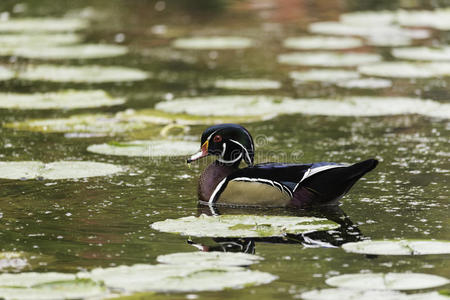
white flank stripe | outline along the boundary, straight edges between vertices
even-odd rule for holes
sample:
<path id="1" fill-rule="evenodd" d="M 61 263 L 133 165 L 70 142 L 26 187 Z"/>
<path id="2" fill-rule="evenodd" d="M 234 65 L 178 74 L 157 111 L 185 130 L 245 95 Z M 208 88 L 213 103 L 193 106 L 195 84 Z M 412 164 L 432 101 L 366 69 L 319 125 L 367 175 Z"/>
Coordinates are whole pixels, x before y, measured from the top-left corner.
<path id="1" fill-rule="evenodd" d="M 218 185 L 217 185 L 208 202 L 210 204 L 214 203 L 214 199 L 216 195 L 219 191 L 225 182 L 227 178 L 226 177 L 221 181 L 220 181 Z"/>

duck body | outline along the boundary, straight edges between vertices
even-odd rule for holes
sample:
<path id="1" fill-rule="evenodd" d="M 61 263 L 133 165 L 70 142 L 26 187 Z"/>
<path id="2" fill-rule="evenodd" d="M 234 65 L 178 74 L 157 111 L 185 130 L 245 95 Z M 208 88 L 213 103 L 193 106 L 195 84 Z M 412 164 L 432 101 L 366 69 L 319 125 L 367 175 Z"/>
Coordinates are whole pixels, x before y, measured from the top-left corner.
<path id="1" fill-rule="evenodd" d="M 253 165 L 254 146 L 251 136 L 244 127 L 234 124 L 221 124 L 209 128 L 203 133 L 200 152 L 192 156 L 188 163 L 209 155 L 218 155 L 218 159 L 207 167 L 200 177 L 198 189 L 199 203 L 213 205 L 254 206 L 263 207 L 284 207 L 288 206 L 303 207 L 334 204 L 349 191 L 352 186 L 365 174 L 375 168 L 378 162 L 374 158 L 350 165 L 326 162 L 303 164 L 266 163 Z M 245 168 L 238 168 L 243 159 L 249 166 Z"/>

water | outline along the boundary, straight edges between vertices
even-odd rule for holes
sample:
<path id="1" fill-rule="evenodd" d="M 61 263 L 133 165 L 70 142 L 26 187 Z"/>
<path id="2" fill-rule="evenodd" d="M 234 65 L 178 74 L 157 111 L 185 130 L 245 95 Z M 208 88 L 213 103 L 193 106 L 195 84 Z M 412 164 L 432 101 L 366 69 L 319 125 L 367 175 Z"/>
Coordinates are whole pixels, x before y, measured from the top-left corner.
<path id="1" fill-rule="evenodd" d="M 63 117 L 78 113 L 115 112 L 130 108 L 151 108 L 156 103 L 167 98 L 227 94 L 253 94 L 216 89 L 205 83 L 217 78 L 259 77 L 279 80 L 284 84 L 281 90 L 265 91 L 260 93 L 293 97 L 337 97 L 351 95 L 401 96 L 430 98 L 444 102 L 449 99 L 448 79 L 395 79 L 393 88 L 378 91 L 340 89 L 332 85 L 308 84 L 293 86 L 287 78 L 288 71 L 299 68 L 276 64 L 276 56 L 287 51 L 280 46 L 286 37 L 306 34 L 307 23 L 320 20 L 335 20 L 343 12 L 361 9 L 395 9 L 399 7 L 432 9 L 434 5 L 446 6 L 445 1 L 431 4 L 426 1 L 372 1 L 362 4 L 358 1 L 295 1 L 294 9 L 282 1 L 274 8 L 264 8 L 264 2 L 188 1 L 167 2 L 159 1 L 96 1 L 23 1 L 25 11 L 19 12 L 17 1 L 2 0 L 0 11 L 10 11 L 13 17 L 34 16 L 92 15 L 92 26 L 86 32 L 86 42 L 122 42 L 130 47 L 131 53 L 123 57 L 93 60 L 55 61 L 55 64 L 78 65 L 96 64 L 134 67 L 153 73 L 153 78 L 142 82 L 115 84 L 83 84 L 12 81 L 0 82 L 0 91 L 29 92 L 53 91 L 63 88 L 103 88 L 115 96 L 127 96 L 128 102 L 124 106 L 68 111 L 36 111 L 0 110 L 0 121 L 7 122 L 36 118 Z M 118 137 L 66 138 L 64 134 L 18 131 L 0 127 L 0 161 L 39 160 L 47 162 L 61 160 L 90 160 L 128 166 L 128 171 L 117 176 L 72 180 L 30 180 L 26 181 L 0 180 L 0 231 L 2 251 L 27 251 L 39 257 L 38 262 L 25 270 L 73 272 L 86 269 L 138 263 L 154 263 L 157 255 L 195 250 L 186 242 L 187 237 L 157 232 L 148 226 L 155 221 L 197 214 L 196 181 L 206 163 L 195 164 L 188 169 L 184 159 L 156 159 L 107 156 L 86 152 L 87 146 L 112 140 L 125 140 L 134 136 L 131 132 Z M 342 201 L 340 208 L 359 229 L 363 237 L 374 239 L 450 239 L 448 224 L 449 129 L 446 121 L 413 115 L 374 117 L 338 117 L 291 115 L 246 125 L 257 142 L 256 161 L 307 162 L 321 161 L 352 162 L 371 157 L 379 158 L 381 164 L 362 179 Z M 263 286 L 198 294 L 201 299 L 222 299 L 233 298 L 260 299 L 297 298 L 301 292 L 326 287 L 325 278 L 339 274 L 366 272 L 410 272 L 427 273 L 449 277 L 449 255 L 368 257 L 330 248 L 306 248 L 296 243 L 269 243 L 256 241 L 255 252 L 266 259 L 252 268 L 279 276 L 277 281 Z M 255 38 L 262 46 L 247 50 L 227 51 L 185 51 L 170 48 L 171 38 L 197 35 L 234 35 Z M 1 57 L 0 64 L 13 65 L 34 63 L 30 60 Z M 448 44 L 449 34 L 434 32 L 433 40 Z M 199 138 L 205 126 L 192 126 L 188 135 Z M 186 295 L 159 295 L 165 299 L 184 299 Z M 196 242 L 214 245 L 214 240 L 197 237 Z M 373 50 L 392 60 L 385 47 Z M 277 210 L 276 214 L 298 214 L 290 211 Z M 166 31 L 166 35 L 157 35 L 158 31 Z"/>

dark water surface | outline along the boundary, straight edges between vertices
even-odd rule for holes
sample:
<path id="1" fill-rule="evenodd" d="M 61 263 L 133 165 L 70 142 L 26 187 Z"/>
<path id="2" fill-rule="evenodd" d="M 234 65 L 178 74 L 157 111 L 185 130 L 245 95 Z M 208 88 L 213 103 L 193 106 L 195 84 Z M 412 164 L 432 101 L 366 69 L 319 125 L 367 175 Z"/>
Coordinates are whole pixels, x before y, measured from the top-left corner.
<path id="1" fill-rule="evenodd" d="M 422 97 L 444 101 L 450 98 L 449 79 L 407 80 L 394 80 L 394 87 L 378 91 L 356 91 L 337 88 L 331 85 L 310 84 L 293 87 L 287 76 L 288 71 L 296 68 L 277 64 L 276 55 L 287 52 L 281 44 L 286 37 L 306 34 L 306 24 L 316 21 L 336 20 L 341 13 L 361 9 L 394 9 L 409 1 L 328 1 L 278 1 L 275 8 L 264 8 L 262 1 L 94 1 L 24 1 L 28 10 L 11 16 L 61 16 L 91 7 L 97 13 L 84 41 L 114 43 L 119 33 L 125 36 L 124 44 L 130 47 L 131 53 L 123 57 L 93 60 L 73 60 L 54 63 L 69 65 L 119 65 L 139 68 L 153 73 L 153 79 L 134 83 L 89 85 L 18 81 L 0 82 L 0 91 L 42 92 L 68 88 L 102 88 L 116 96 L 126 96 L 129 100 L 124 106 L 73 111 L 34 111 L 0 110 L 0 122 L 8 122 L 33 118 L 46 118 L 66 116 L 77 113 L 114 112 L 129 108 L 149 108 L 167 97 L 231 94 L 236 92 L 211 88 L 203 83 L 219 78 L 260 77 L 283 81 L 283 89 L 263 93 L 294 97 L 332 97 L 350 95 L 368 95 Z M 0 161 L 38 160 L 48 162 L 59 160 L 90 160 L 128 166 L 128 171 L 121 175 L 74 180 L 0 180 L 0 235 L 2 251 L 27 251 L 41 256 L 42 260 L 29 270 L 74 272 L 85 269 L 140 263 L 154 263 L 157 255 L 177 252 L 194 251 L 185 237 L 153 231 L 149 225 L 155 221 L 198 214 L 196 194 L 197 180 L 206 162 L 188 167 L 183 158 L 167 159 L 132 158 L 94 154 L 86 151 L 88 145 L 110 141 L 111 137 L 81 139 L 67 138 L 62 134 L 19 131 L 0 127 Z M 380 159 L 379 166 L 359 182 L 343 200 L 340 208 L 359 228 L 363 236 L 373 239 L 431 239 L 450 240 L 449 219 L 449 124 L 445 121 L 414 115 L 375 117 L 336 117 L 292 115 L 246 125 L 257 141 L 256 161 L 310 162 L 319 161 L 352 162 L 372 157 Z M 301 292 L 317 288 L 326 288 L 325 279 L 334 275 L 364 271 L 379 272 L 410 272 L 427 273 L 449 277 L 450 264 L 449 255 L 368 257 L 329 248 L 306 248 L 299 244 L 256 242 L 255 250 L 266 260 L 251 268 L 276 274 L 280 278 L 269 285 L 219 292 L 198 293 L 200 299 L 293 299 Z M 170 44 L 172 38 L 197 35 L 234 35 L 255 38 L 262 45 L 248 50 L 230 51 L 187 51 L 171 49 Z M 429 9 L 445 5 L 444 1 L 413 1 L 413 8 Z M 12 12 L 18 1 L 1 0 L 0 11 Z M 154 35 L 155 25 L 167 25 L 167 35 Z M 450 34 L 443 32 L 432 37 L 447 45 Z M 188 135 L 200 136 L 205 126 L 192 126 Z M 168 299 L 185 298 L 185 294 L 160 296 Z M 386 49 L 372 49 L 391 59 Z M 1 57 L 0 64 L 10 64 L 10 57 Z M 214 241 L 204 238 L 195 241 L 213 245 Z M 19 58 L 16 63 L 30 63 L 34 61 Z M 127 134 L 115 138 L 127 141 Z M 294 214 L 283 210 L 276 214 Z"/>

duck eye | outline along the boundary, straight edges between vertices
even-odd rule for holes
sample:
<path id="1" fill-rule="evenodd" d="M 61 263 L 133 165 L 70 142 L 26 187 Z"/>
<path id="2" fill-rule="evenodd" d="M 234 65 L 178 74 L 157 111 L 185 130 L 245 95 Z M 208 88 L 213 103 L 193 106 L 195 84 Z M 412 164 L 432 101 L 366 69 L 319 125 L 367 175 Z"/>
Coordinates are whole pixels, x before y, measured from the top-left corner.
<path id="1" fill-rule="evenodd" d="M 218 143 L 222 141 L 222 136 L 218 135 L 216 135 L 215 137 L 214 135 L 213 141 L 216 143 Z"/>

